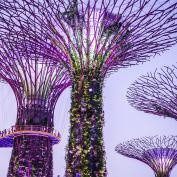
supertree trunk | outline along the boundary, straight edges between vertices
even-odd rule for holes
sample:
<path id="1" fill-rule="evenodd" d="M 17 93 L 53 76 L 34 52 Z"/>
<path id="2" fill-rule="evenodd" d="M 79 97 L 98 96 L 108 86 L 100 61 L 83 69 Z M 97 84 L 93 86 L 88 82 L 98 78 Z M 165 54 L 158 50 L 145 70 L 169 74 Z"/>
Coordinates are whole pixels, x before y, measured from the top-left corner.
<path id="1" fill-rule="evenodd" d="M 23 135 L 16 137 L 14 140 L 13 149 L 10 162 L 8 173 L 7 177 L 22 177 L 26 176 L 31 177 L 53 177 L 53 170 L 52 147 L 52 142 L 50 138 L 38 135 Z M 34 127 L 40 127 L 42 126 L 52 130 L 53 126 L 52 125 L 52 121 L 53 117 L 50 111 L 48 111 L 44 108 L 43 108 L 38 104 L 32 104 L 34 105 L 29 105 L 24 108 L 18 110 L 18 119 L 16 124 L 17 130 L 21 131 L 25 130 L 26 125 L 27 126 L 32 128 L 31 129 Z"/>
<path id="2" fill-rule="evenodd" d="M 157 177 L 170 177 L 170 175 L 165 173 L 161 174 L 163 173 L 158 173 L 154 176 Z"/>
<path id="3" fill-rule="evenodd" d="M 92 77 L 89 73 L 85 73 L 82 75 L 74 75 L 73 78 L 72 92 L 71 94 L 72 100 L 70 113 L 71 113 L 70 121 L 71 125 L 70 129 L 70 133 L 67 156 L 66 159 L 67 160 L 66 175 L 68 177 L 82 177 L 80 176 L 89 177 L 102 177 L 106 176 L 106 171 L 105 152 L 103 142 L 103 134 L 104 116 L 103 109 L 102 92 L 103 80 L 99 77 Z"/>
<path id="4" fill-rule="evenodd" d="M 31 177 L 53 177 L 53 167 L 52 160 L 53 162 L 52 155 L 52 144 L 50 139 L 49 138 L 32 136 L 28 135 L 29 136 L 20 136 L 15 138 L 14 141 L 13 149 L 8 172 L 8 177 L 22 177 L 26 176 Z"/>

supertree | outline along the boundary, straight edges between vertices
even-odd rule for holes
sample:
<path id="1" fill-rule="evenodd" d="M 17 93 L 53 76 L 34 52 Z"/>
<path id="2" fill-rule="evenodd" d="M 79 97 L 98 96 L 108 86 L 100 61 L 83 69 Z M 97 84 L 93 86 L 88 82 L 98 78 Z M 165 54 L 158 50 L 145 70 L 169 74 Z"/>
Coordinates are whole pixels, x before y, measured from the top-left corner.
<path id="1" fill-rule="evenodd" d="M 68 71 L 72 82 L 71 96 L 72 100 L 70 114 L 70 133 L 66 159 L 66 177 L 81 176 L 97 176 L 101 177 L 106 176 L 106 170 L 105 153 L 103 139 L 103 131 L 104 119 L 102 91 L 104 80 L 109 74 L 122 68 L 141 63 L 149 59 L 150 57 L 160 53 L 177 43 L 177 3 L 172 0 L 97 0 L 31 0 L 7 0 L 0 3 L 0 21 L 1 35 L 8 36 L 12 34 L 18 35 L 18 38 L 27 41 L 35 46 L 38 49 L 34 51 L 32 47 L 28 47 L 29 53 L 36 53 L 43 56 L 43 49 L 53 52 L 53 57 L 49 59 L 63 64 Z"/>
<path id="2" fill-rule="evenodd" d="M 15 125 L 11 129 L 2 131 L 0 134 L 0 147 L 13 147 L 11 158 L 8 171 L 8 177 L 20 177 L 24 176 L 39 177 L 53 177 L 52 145 L 58 143 L 60 139 L 60 135 L 55 133 L 53 130 L 54 126 L 54 111 L 55 105 L 62 91 L 70 85 L 70 80 L 64 67 L 58 64 L 49 63 L 51 62 L 41 63 L 40 55 L 28 53 L 26 47 L 30 45 L 26 43 L 21 43 L 21 47 L 18 47 L 17 39 L 15 36 L 12 43 L 12 35 L 9 39 L 7 35 L 5 39 L 2 35 L 0 38 L 0 76 L 4 81 L 10 85 L 15 95 L 17 103 L 17 117 Z M 46 50 L 46 56 L 43 56 L 43 58 L 47 57 L 51 54 Z"/>
<path id="3" fill-rule="evenodd" d="M 152 137 L 146 137 L 138 139 L 133 139 L 133 140 L 122 143 L 116 146 L 116 151 L 121 154 L 130 158 L 133 158 L 141 161 L 145 163 L 151 167 L 155 174 L 155 177 L 169 177 L 171 171 L 177 163 L 177 136 L 156 136 Z"/>
<path id="4" fill-rule="evenodd" d="M 171 68 L 167 66 L 163 68 L 159 71 L 157 69 L 153 72 L 148 73 L 147 75 L 143 75 L 138 79 L 128 88 L 127 95 L 128 102 L 134 107 L 138 110 L 157 115 L 165 117 L 175 118 L 173 119 L 177 120 L 177 102 L 176 104 L 177 99 L 176 94 L 177 96 L 177 68 L 174 64 Z"/>

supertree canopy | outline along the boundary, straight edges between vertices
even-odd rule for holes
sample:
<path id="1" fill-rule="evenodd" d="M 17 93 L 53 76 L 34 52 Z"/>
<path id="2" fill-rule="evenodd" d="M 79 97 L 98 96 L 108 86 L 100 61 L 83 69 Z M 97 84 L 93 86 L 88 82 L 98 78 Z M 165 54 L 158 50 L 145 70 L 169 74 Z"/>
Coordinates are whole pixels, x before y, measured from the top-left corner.
<path id="1" fill-rule="evenodd" d="M 125 156 L 139 160 L 145 163 L 150 166 L 153 170 L 154 172 L 156 177 L 169 177 L 170 173 L 173 168 L 177 163 L 177 137 L 175 136 L 156 136 L 152 137 L 148 137 L 137 139 L 133 139 L 133 140 L 122 143 L 116 146 L 116 151 L 121 154 Z"/>
<path id="2" fill-rule="evenodd" d="M 143 75 L 132 84 L 129 88 L 127 94 L 127 98 L 130 104 L 138 110 L 144 111 L 144 112 L 153 114 L 166 117 L 170 117 L 176 119 L 177 121 L 177 102 L 176 104 L 177 99 L 176 94 L 177 96 L 177 68 L 174 64 L 172 67 L 165 67 L 160 70 L 162 71 L 155 70 L 155 72 L 151 72 L 146 75 Z"/>
<path id="3" fill-rule="evenodd" d="M 54 121 L 54 107 L 62 91 L 70 85 L 70 80 L 64 67 L 58 64 L 54 65 L 49 62 L 41 62 L 40 56 L 29 53 L 26 51 L 27 44 L 21 42 L 21 47 L 16 46 L 18 43 L 13 42 L 18 39 L 15 37 L 12 44 L 12 35 L 11 38 L 0 38 L 0 75 L 11 87 L 15 95 L 17 102 L 17 118 L 15 126 L 9 131 L 5 131 L 1 132 L 0 143 L 1 147 L 11 147 L 13 142 L 13 148 L 7 177 L 35 176 L 33 177 L 53 177 L 52 150 L 52 145 L 56 143 L 58 135 L 53 135 Z"/>
<path id="4" fill-rule="evenodd" d="M 177 42 L 177 3 L 173 0 L 94 0 L 20 0 L 7 0 L 0 3 L 0 34 L 3 36 L 17 35 L 19 39 L 24 40 L 36 49 L 28 46 L 26 50 L 31 53 L 37 54 L 41 56 L 46 55 L 46 51 L 53 55 L 45 59 L 60 63 L 67 69 L 72 81 L 72 90 L 71 96 L 72 100 L 70 114 L 71 112 L 70 121 L 71 124 L 69 141 L 67 149 L 66 166 L 66 177 L 80 176 L 91 177 L 89 176 L 105 177 L 107 172 L 106 168 L 104 147 L 103 142 L 103 132 L 104 118 L 102 94 L 103 83 L 106 76 L 120 68 L 141 63 L 149 59 L 149 58 L 166 50 Z M 42 58 L 42 62 L 47 61 Z"/>

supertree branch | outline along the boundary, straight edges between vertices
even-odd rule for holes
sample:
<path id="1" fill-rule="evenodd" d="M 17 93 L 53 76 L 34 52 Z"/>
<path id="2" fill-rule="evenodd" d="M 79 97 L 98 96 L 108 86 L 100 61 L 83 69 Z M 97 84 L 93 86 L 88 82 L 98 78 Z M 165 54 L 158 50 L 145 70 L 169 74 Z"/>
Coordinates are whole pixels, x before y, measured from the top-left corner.
<path id="1" fill-rule="evenodd" d="M 177 4 L 172 0 L 166 0 L 162 1 L 156 0 L 131 0 L 121 1 L 101 0 L 92 1 L 88 0 L 84 1 L 80 0 L 62 1 L 64 0 L 50 0 L 36 1 L 24 0 L 20 1 L 16 0 L 7 0 L 0 3 L 1 12 L 0 19 L 1 34 L 7 35 L 6 32 L 10 30 L 12 31 L 19 32 L 23 31 L 24 35 L 30 35 L 30 40 L 37 44 L 39 46 L 52 47 L 55 52 L 63 56 L 63 59 L 67 66 L 70 67 L 70 71 L 75 70 L 83 70 L 86 68 L 94 68 L 94 70 L 99 69 L 103 76 L 122 67 L 137 64 L 149 59 L 149 57 L 160 53 L 177 43 Z M 60 60 L 62 59 L 57 57 L 56 60 Z"/>
<path id="2" fill-rule="evenodd" d="M 17 114 L 16 127 L 25 131 L 27 127 L 35 131 L 37 126 L 41 131 L 41 127 L 51 133 L 54 127 L 54 122 L 53 118 L 55 105 L 62 91 L 70 85 L 70 80 L 66 73 L 66 69 L 58 64 L 54 65 L 49 62 L 47 63 L 40 63 L 40 56 L 29 53 L 24 49 L 27 47 L 24 42 L 20 49 L 15 42 L 11 43 L 7 36 L 5 39 L 1 38 L 0 47 L 0 76 L 9 84 L 13 91 L 15 95 L 17 102 Z M 52 139 L 48 136 L 44 135 L 47 133 L 42 134 L 33 133 L 29 134 L 20 134 L 13 139 L 13 149 L 8 172 L 7 176 L 12 177 L 27 176 L 30 172 L 30 176 L 47 177 L 53 177 L 52 150 Z"/>
<path id="3" fill-rule="evenodd" d="M 155 174 L 156 177 L 169 177 L 170 173 L 173 168 L 177 163 L 177 137 L 175 136 L 155 136 L 153 137 L 146 137 L 138 139 L 133 139 L 133 140 L 122 143 L 116 146 L 116 151 L 121 154 L 130 158 L 133 158 L 141 161 L 145 163 L 150 166 L 153 170 Z"/>
<path id="4" fill-rule="evenodd" d="M 21 43 L 25 42 L 28 46 L 24 49 L 29 53 L 41 56 L 40 59 L 42 63 L 48 61 L 59 63 L 65 66 L 69 73 L 72 81 L 72 91 L 71 95 L 72 99 L 70 114 L 71 112 L 70 122 L 71 124 L 69 142 L 67 150 L 66 164 L 66 177 L 85 176 L 105 177 L 107 173 L 105 160 L 102 129 L 104 124 L 104 117 L 102 97 L 102 90 L 105 77 L 112 72 L 124 67 L 141 63 L 147 60 L 152 56 L 159 54 L 173 45 L 177 43 L 177 2 L 166 0 L 162 1 L 158 0 L 85 0 L 26 0 L 8 0 L 0 3 L 0 33 L 2 37 L 10 36 L 11 40 L 14 40 L 12 36 L 16 35 L 19 41 L 17 48 L 21 48 Z"/>
<path id="5" fill-rule="evenodd" d="M 176 82 L 177 84 L 177 68 L 174 64 L 172 67 L 165 67 L 160 70 L 161 71 L 155 70 L 154 74 L 153 72 L 149 73 L 146 75 L 142 76 L 138 79 L 128 88 L 127 97 L 129 103 L 138 110 L 144 111 L 144 112 L 166 117 L 170 117 L 176 119 L 177 119 L 177 102 L 176 104 L 177 96 L 176 98 L 177 93 L 176 89 L 177 87 Z"/>

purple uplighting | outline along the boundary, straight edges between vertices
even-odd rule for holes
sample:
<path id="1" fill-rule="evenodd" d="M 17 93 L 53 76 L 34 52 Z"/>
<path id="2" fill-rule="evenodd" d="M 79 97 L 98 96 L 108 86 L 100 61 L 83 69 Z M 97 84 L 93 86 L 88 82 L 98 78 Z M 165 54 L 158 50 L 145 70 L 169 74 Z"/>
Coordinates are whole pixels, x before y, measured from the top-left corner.
<path id="1" fill-rule="evenodd" d="M 13 141 L 15 137 L 20 136 L 30 135 L 37 136 L 41 136 L 46 137 L 52 140 L 52 145 L 54 145 L 60 142 L 61 137 L 59 133 L 60 132 L 58 132 L 50 127 L 46 127 L 30 125 L 26 126 L 13 126 L 9 129 L 1 131 L 0 132 L 0 147 L 13 147 Z"/>
<path id="2" fill-rule="evenodd" d="M 55 104 L 61 93 L 64 89 L 71 85 L 71 97 L 70 124 L 68 144 L 66 151 L 66 167 L 65 176 L 70 177 L 75 177 L 79 175 L 83 177 L 103 177 L 107 176 L 106 160 L 103 136 L 104 119 L 103 100 L 103 89 L 106 77 L 122 68 L 142 63 L 149 60 L 153 57 L 162 53 L 177 43 L 177 2 L 170 0 L 159 1 L 154 0 L 65 0 L 8 0 L 0 2 L 0 48 L 1 52 L 0 65 L 0 76 L 10 85 L 14 92 L 17 99 L 18 108 L 17 121 L 16 125 L 37 125 L 49 127 L 53 127 L 53 115 Z M 30 164 L 35 167 L 33 173 L 37 176 L 52 177 L 52 166 L 45 170 L 42 166 L 52 160 L 52 144 L 51 139 L 44 137 L 36 139 L 32 145 L 31 136 L 23 141 L 23 137 L 14 139 L 14 150 L 10 165 L 9 172 L 11 176 L 17 172 L 14 164 L 23 163 L 25 167 L 23 168 L 28 168 L 28 160 L 32 158 Z M 35 150 L 35 143 L 39 151 L 46 151 L 41 154 L 37 154 L 37 150 L 33 153 L 21 153 L 29 143 Z M 39 157 L 43 154 L 47 156 L 43 162 Z M 36 165 L 35 162 L 41 160 L 41 166 Z M 19 150 L 19 143 L 23 147 Z M 19 159 L 23 156 L 24 162 Z"/>
<path id="3" fill-rule="evenodd" d="M 176 94 L 177 96 L 177 68 L 174 64 L 172 67 L 165 67 L 160 70 L 156 70 L 153 72 L 148 73 L 147 75 L 143 75 L 132 84 L 129 88 L 127 94 L 127 98 L 131 106 L 135 107 L 138 110 L 157 115 L 165 117 L 168 117 L 173 118 L 177 120 L 177 105 L 176 103 L 177 99 Z"/>
<path id="4" fill-rule="evenodd" d="M 153 170 L 156 176 L 157 177 L 169 177 L 170 173 L 173 168 L 177 163 L 177 137 L 175 136 L 164 136 L 158 137 L 160 136 L 155 136 L 153 137 L 146 137 L 138 139 L 133 139 L 133 140 L 122 143 L 116 146 L 116 151 L 121 154 L 125 156 L 139 160 L 145 163 L 150 166 Z"/>
<path id="5" fill-rule="evenodd" d="M 36 54 L 29 53 L 26 49 L 30 44 L 20 41 L 12 42 L 10 38 L 2 39 L 1 37 L 0 60 L 0 75 L 3 80 L 10 85 L 15 95 L 17 103 L 17 118 L 15 126 L 9 133 L 6 129 L 3 133 L 5 137 L 0 138 L 0 144 L 7 147 L 13 145 L 13 149 L 8 172 L 9 177 L 13 176 L 26 175 L 30 170 L 31 175 L 40 177 L 44 176 L 51 177 L 53 176 L 52 161 L 52 145 L 60 141 L 52 133 L 54 125 L 53 120 L 55 105 L 60 95 L 70 84 L 70 80 L 66 73 L 66 70 L 59 64 L 54 66 L 53 63 L 48 62 L 44 63 L 41 63 L 41 57 L 45 58 L 48 56 L 40 56 Z M 28 161 L 30 161 L 30 169 L 28 169 Z M 45 167 L 47 163 L 49 167 Z"/>

